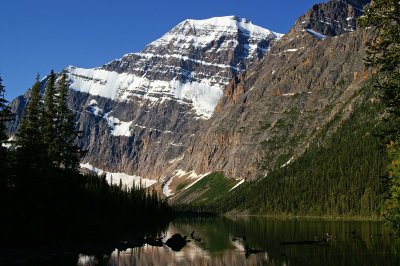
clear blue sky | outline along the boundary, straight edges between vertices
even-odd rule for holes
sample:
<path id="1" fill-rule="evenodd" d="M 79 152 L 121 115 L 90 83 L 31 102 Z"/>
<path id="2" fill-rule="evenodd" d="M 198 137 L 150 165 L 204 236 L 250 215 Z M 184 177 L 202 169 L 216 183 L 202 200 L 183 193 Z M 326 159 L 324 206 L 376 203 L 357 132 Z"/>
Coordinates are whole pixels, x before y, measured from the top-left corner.
<path id="1" fill-rule="evenodd" d="M 2 0 L 0 7 L 0 74 L 6 87 L 6 98 L 10 100 L 21 94 L 31 86 L 37 73 L 44 77 L 52 69 L 58 72 L 69 65 L 88 68 L 100 66 L 127 53 L 141 51 L 146 44 L 160 37 L 178 23 L 188 18 L 201 19 L 217 16 L 235 15 L 242 18 L 247 18 L 255 24 L 280 33 L 285 33 L 290 29 L 297 17 L 305 13 L 313 4 L 326 1 L 322 0 L 304 0 L 300 1 L 288 0 L 269 1 L 263 0 L 147 0 L 74 0 L 61 1 L 57 0 Z"/>

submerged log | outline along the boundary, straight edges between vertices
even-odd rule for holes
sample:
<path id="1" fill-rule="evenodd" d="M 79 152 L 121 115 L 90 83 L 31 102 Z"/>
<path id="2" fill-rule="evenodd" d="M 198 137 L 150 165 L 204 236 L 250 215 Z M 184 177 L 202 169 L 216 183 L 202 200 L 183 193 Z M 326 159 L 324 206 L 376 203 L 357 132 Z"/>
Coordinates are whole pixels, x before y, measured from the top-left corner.
<path id="1" fill-rule="evenodd" d="M 245 257 L 247 258 L 252 254 L 256 254 L 261 252 L 265 252 L 264 250 L 258 249 L 254 249 L 250 248 L 246 243 L 245 250 Z"/>

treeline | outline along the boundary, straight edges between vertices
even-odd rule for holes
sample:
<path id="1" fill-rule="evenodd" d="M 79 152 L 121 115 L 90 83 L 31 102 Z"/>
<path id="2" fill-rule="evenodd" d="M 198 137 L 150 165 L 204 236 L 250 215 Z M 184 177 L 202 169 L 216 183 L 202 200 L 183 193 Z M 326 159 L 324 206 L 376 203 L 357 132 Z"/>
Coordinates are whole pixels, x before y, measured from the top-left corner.
<path id="1" fill-rule="evenodd" d="M 16 140 L 8 140 L 5 132 L 6 128 L 6 122 L 13 121 L 13 115 L 4 97 L 4 86 L 1 84 L 2 98 L 2 104 L 0 107 L 0 117 L 2 134 L 1 143 L 2 145 L 1 152 L 3 159 L 0 169 L 2 176 L 2 184 L 1 189 L 8 189 L 10 188 L 21 189 L 30 185 L 34 180 L 54 175 L 60 170 L 72 172 L 78 172 L 79 160 L 83 153 L 78 146 L 76 141 L 79 136 L 79 132 L 75 128 L 75 118 L 74 113 L 67 107 L 67 99 L 68 89 L 66 75 L 61 76 L 57 87 L 56 84 L 56 76 L 52 70 L 47 80 L 47 86 L 43 96 L 41 92 L 41 84 L 38 77 L 29 92 L 29 99 L 23 112 L 21 122 L 17 131 Z"/>
<path id="2" fill-rule="evenodd" d="M 5 90 L 0 78 L 0 225 L 1 245 L 32 243 L 70 242 L 92 240 L 104 240 L 119 233 L 140 226 L 141 231 L 154 226 L 166 226 L 171 210 L 166 201 L 160 198 L 156 191 L 137 186 L 129 188 L 118 185 L 109 185 L 104 177 L 91 174 L 82 175 L 79 171 L 79 161 L 83 153 L 77 144 L 79 134 L 75 126 L 75 115 L 67 106 L 68 89 L 67 79 L 65 75 L 57 77 L 52 71 L 47 78 L 45 93 L 41 94 L 41 83 L 38 77 L 30 92 L 30 96 L 14 141 L 9 141 L 6 132 L 6 123 L 14 119 L 4 95 Z"/>
<path id="3" fill-rule="evenodd" d="M 380 131 L 374 118 L 383 110 L 381 105 L 368 102 L 357 108 L 351 115 L 326 142 L 323 146 L 312 145 L 302 156 L 287 166 L 279 168 L 257 181 L 243 184 L 226 196 L 216 197 L 214 201 L 202 208 L 222 212 L 237 211 L 258 214 L 334 216 L 352 216 L 377 217 L 381 215 L 385 194 L 384 183 L 380 177 L 384 176 L 387 157 L 385 149 L 380 143 L 380 139 L 377 135 Z M 326 135 L 326 130 L 321 136 Z"/>

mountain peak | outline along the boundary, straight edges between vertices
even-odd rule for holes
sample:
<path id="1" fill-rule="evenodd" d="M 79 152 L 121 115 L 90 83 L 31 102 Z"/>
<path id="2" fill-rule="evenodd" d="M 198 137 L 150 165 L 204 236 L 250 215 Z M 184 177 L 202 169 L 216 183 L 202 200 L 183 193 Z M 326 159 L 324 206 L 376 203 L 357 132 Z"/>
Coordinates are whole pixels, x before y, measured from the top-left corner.
<path id="1" fill-rule="evenodd" d="M 292 32 L 299 32 L 306 31 L 315 37 L 321 39 L 321 36 L 328 37 L 341 35 L 348 32 L 354 32 L 357 28 L 357 18 L 363 14 L 363 7 L 371 1 L 369 0 L 331 0 L 324 3 L 313 5 L 306 14 L 298 18 L 298 19 L 291 31 Z"/>
<path id="2" fill-rule="evenodd" d="M 245 18 L 239 18 L 238 16 L 232 15 L 228 15 L 230 16 L 222 16 L 214 17 L 203 19 L 188 19 L 183 22 L 187 22 L 185 21 L 193 22 L 199 24 L 207 24 L 221 26 L 232 25 L 230 24 L 238 22 L 247 23 L 251 23 L 250 21 Z"/>
<path id="3" fill-rule="evenodd" d="M 184 21 L 179 24 L 174 28 L 172 30 L 185 28 L 190 27 L 193 29 L 213 29 L 228 31 L 239 31 L 247 34 L 254 35 L 263 35 L 268 36 L 272 34 L 281 37 L 282 34 L 276 33 L 262 27 L 255 25 L 249 20 L 245 18 L 240 18 L 233 15 L 228 16 L 214 17 L 206 19 L 188 19 Z"/>
<path id="4" fill-rule="evenodd" d="M 161 103 L 167 100 L 176 101 L 192 109 L 197 116 L 206 119 L 210 118 L 222 94 L 223 89 L 235 75 L 244 70 L 251 64 L 261 59 L 273 44 L 281 35 L 252 24 L 249 20 L 232 16 L 225 16 L 199 20 L 189 19 L 180 23 L 165 34 L 145 47 L 141 52 L 129 54 L 108 63 L 99 68 L 91 69 L 68 68 L 72 89 L 117 101 L 133 101 Z"/>

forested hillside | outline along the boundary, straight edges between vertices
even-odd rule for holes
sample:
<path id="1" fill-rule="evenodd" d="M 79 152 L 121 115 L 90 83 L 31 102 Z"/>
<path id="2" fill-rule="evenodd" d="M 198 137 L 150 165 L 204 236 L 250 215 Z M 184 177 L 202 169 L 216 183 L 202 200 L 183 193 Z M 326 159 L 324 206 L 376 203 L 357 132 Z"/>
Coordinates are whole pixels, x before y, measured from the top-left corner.
<path id="1" fill-rule="evenodd" d="M 385 147 L 381 145 L 379 136 L 381 132 L 380 125 L 381 114 L 383 109 L 382 103 L 375 98 L 372 85 L 365 89 L 369 91 L 369 99 L 359 106 L 341 126 L 332 134 L 332 129 L 340 119 L 340 114 L 318 134 L 319 136 L 300 158 L 284 166 L 279 167 L 256 182 L 245 183 L 229 193 L 214 193 L 214 197 L 201 200 L 194 200 L 192 204 L 198 208 L 218 211 L 257 214 L 317 215 L 328 216 L 361 216 L 376 217 L 380 215 L 384 197 L 384 184 L 380 178 L 385 175 L 386 157 Z"/>

